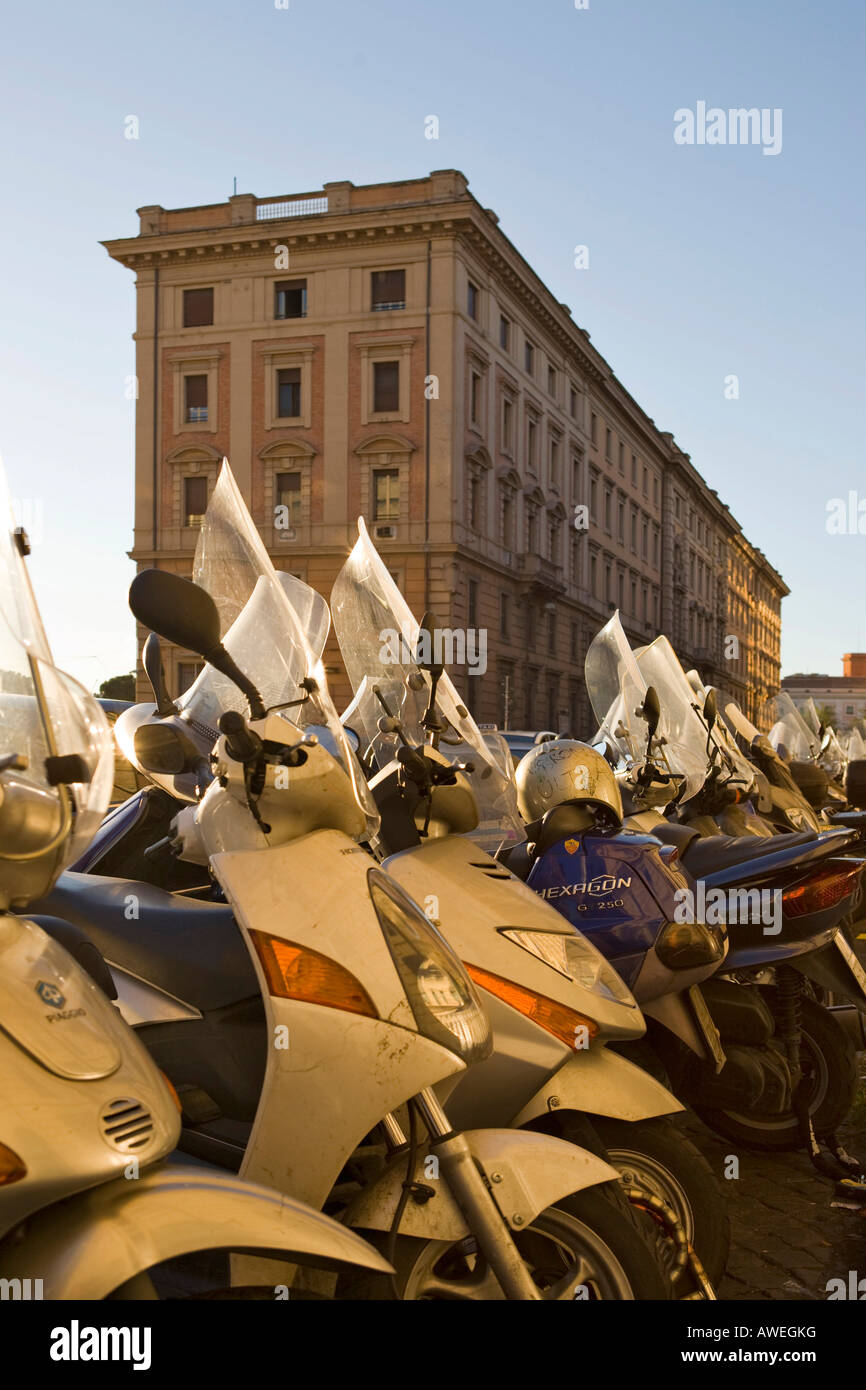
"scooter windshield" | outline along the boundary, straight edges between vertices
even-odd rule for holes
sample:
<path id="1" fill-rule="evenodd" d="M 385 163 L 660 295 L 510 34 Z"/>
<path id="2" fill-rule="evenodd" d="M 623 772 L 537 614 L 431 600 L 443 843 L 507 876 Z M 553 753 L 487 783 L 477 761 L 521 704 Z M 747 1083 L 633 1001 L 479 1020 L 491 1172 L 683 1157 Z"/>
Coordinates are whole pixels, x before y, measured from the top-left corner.
<path id="1" fill-rule="evenodd" d="M 767 700 L 763 708 L 764 723 L 770 726 L 769 739 L 776 750 L 790 760 L 807 761 L 815 759 L 820 751 L 818 736 L 811 731 L 786 691 L 782 691 Z"/>
<path id="2" fill-rule="evenodd" d="M 700 707 L 683 669 L 667 637 L 661 635 L 650 644 L 634 652 L 637 665 L 648 686 L 652 685 L 658 694 L 664 726 L 665 756 L 671 771 L 683 774 L 685 780 L 680 801 L 686 802 L 696 795 L 705 781 L 709 768 L 712 745 L 708 746 L 708 728 L 702 717 Z"/>
<path id="3" fill-rule="evenodd" d="M 54 826 L 47 825 L 44 845 L 31 845 L 34 855 L 45 851 L 64 827 L 63 799 L 68 796 L 68 821 L 65 841 L 57 845 L 57 871 L 85 851 L 108 807 L 114 778 L 113 742 L 110 727 L 97 701 L 70 676 L 55 667 L 18 541 L 5 476 L 0 464 L 0 757 L 18 754 L 27 759 L 27 767 L 14 773 L 17 780 L 55 800 L 58 814 Z M 88 774 L 87 780 L 65 786 L 65 793 L 50 783 L 45 765 L 45 758 L 75 754 L 84 760 Z"/>
<path id="4" fill-rule="evenodd" d="M 193 577 L 213 598 L 221 615 L 222 643 L 242 672 L 254 682 L 267 709 L 292 704 L 284 713 L 298 728 L 315 730 L 350 778 L 356 800 L 367 817 L 369 833 L 374 833 L 379 820 L 375 804 L 328 692 L 322 656 L 330 623 L 327 602 L 306 584 L 275 569 L 244 502 L 228 464 L 225 460 L 206 512 L 196 552 Z M 246 711 L 246 698 L 234 684 L 208 664 L 178 703 L 187 718 L 214 730 L 220 714 L 228 709 Z M 306 699 L 303 681 L 315 683 Z"/>
<path id="5" fill-rule="evenodd" d="M 716 764 L 722 768 L 724 780 L 747 791 L 753 787 L 755 779 L 755 769 L 738 747 L 734 736 L 717 706 L 717 713 L 710 732 L 711 741 L 718 750 L 722 762 Z M 711 690 L 718 696 L 718 691 L 713 687 L 704 686 L 699 673 L 693 669 L 685 674 L 689 684 L 697 698 L 699 707 L 702 711 Z"/>
<path id="6" fill-rule="evenodd" d="M 846 752 L 848 760 L 852 761 L 866 758 L 866 742 L 858 729 L 853 728 L 848 736 Z"/>
<path id="7" fill-rule="evenodd" d="M 590 643 L 585 656 L 585 683 L 592 707 L 599 724 L 598 738 L 606 739 L 613 744 L 626 764 L 631 767 L 644 762 L 647 743 L 647 724 L 638 711 L 643 705 L 648 683 L 638 666 L 621 623 L 618 610 Z M 665 713 L 663 709 L 658 733 L 664 732 Z"/>
<path id="8" fill-rule="evenodd" d="M 389 573 L 370 538 L 363 518 L 358 518 L 359 539 L 333 584 L 331 606 L 334 628 L 354 695 L 342 721 L 361 737 L 361 753 L 381 770 L 393 760 L 400 742 L 396 733 L 379 728 L 386 715 L 377 690 L 391 714 L 398 717 L 408 740 L 417 746 L 427 742 L 423 722 L 430 691 L 430 677 L 416 662 L 420 626 Z M 475 769 L 468 774 L 478 805 L 480 826 L 467 837 L 480 844 L 516 842 L 525 838 L 517 807 L 516 788 L 488 746 L 445 671 L 437 684 L 437 709 L 448 725 L 438 748 L 444 756 L 470 760 Z"/>

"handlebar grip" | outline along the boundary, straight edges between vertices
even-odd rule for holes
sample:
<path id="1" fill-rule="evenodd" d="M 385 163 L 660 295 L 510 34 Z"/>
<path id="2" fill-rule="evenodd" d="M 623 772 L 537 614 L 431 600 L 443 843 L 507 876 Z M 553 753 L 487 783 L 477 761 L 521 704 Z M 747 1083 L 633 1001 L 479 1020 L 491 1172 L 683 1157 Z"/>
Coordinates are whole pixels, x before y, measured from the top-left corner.
<path id="1" fill-rule="evenodd" d="M 226 749 L 230 757 L 242 763 L 255 761 L 260 755 L 263 747 L 262 741 L 256 733 L 248 728 L 242 714 L 237 711 L 227 711 L 220 716 L 218 724 L 220 731 L 226 738 Z"/>

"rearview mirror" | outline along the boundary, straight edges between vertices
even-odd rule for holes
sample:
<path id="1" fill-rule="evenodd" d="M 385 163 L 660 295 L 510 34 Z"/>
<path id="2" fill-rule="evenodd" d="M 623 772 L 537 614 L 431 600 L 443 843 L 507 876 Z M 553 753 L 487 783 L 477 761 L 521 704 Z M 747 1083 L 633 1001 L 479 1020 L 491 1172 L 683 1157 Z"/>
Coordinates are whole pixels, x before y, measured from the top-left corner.
<path id="1" fill-rule="evenodd" d="M 420 668 L 427 671 L 431 676 L 438 677 L 442 675 L 444 668 L 441 661 L 436 662 L 436 636 L 440 629 L 436 618 L 433 613 L 428 611 L 424 614 L 419 630 L 416 659 Z"/>
<path id="2" fill-rule="evenodd" d="M 133 738 L 133 744 L 136 758 L 140 766 L 146 771 L 166 775 L 175 775 L 194 771 L 202 760 L 202 754 L 192 741 L 176 725 L 165 723 L 145 723 L 136 728 Z"/>
<path id="3" fill-rule="evenodd" d="M 134 615 L 144 626 L 178 646 L 201 655 L 206 661 L 221 647 L 219 614 L 211 595 L 191 581 L 166 571 L 152 569 L 140 572 L 133 580 L 129 592 L 129 606 Z"/>
<path id="4" fill-rule="evenodd" d="M 661 711 L 659 698 L 655 686 L 649 685 L 646 691 L 641 712 L 642 717 L 646 720 L 650 737 L 654 735 L 660 720 Z"/>
<path id="5" fill-rule="evenodd" d="M 197 653 L 234 683 L 248 698 L 252 719 L 264 718 L 265 709 L 260 695 L 254 684 L 239 669 L 221 643 L 219 613 L 211 596 L 195 583 L 167 571 L 151 569 L 142 571 L 133 579 L 129 592 L 129 606 L 134 616 L 146 627 L 179 647 Z"/>

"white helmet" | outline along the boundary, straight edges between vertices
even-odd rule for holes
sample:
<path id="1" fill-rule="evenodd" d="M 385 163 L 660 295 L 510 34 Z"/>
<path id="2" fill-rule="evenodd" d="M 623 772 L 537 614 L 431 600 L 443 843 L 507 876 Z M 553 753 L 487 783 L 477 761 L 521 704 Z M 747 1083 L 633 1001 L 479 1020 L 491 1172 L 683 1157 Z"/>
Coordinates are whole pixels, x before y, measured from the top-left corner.
<path id="1" fill-rule="evenodd" d="M 533 823 L 553 807 L 567 803 L 592 805 L 606 808 L 620 825 L 623 821 L 623 811 L 621 794 L 612 769 L 605 758 L 588 745 L 575 740 L 557 739 L 535 746 L 520 760 L 515 775 L 519 808 L 525 821 Z"/>

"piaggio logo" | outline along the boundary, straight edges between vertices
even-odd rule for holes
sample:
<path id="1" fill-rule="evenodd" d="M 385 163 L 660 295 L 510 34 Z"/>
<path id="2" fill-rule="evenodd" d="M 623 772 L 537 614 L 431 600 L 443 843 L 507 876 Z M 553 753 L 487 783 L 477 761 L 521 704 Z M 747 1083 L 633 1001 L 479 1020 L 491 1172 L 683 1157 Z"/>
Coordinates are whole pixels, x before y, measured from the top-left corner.
<path id="1" fill-rule="evenodd" d="M 40 980 L 35 987 L 36 991 L 45 1004 L 57 1009 L 62 1009 L 65 1002 L 65 997 L 61 991 L 55 986 L 51 984 Z"/>

